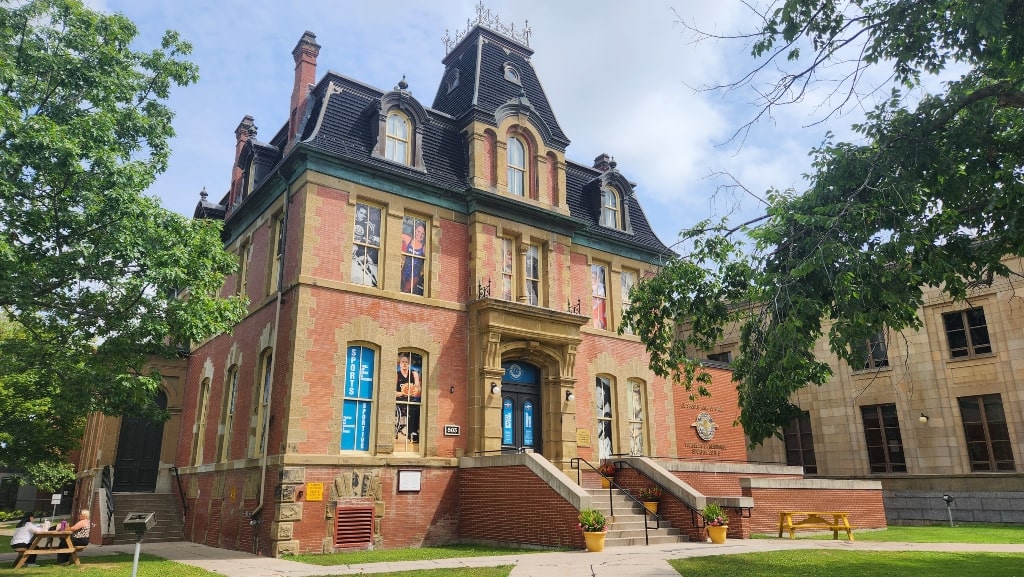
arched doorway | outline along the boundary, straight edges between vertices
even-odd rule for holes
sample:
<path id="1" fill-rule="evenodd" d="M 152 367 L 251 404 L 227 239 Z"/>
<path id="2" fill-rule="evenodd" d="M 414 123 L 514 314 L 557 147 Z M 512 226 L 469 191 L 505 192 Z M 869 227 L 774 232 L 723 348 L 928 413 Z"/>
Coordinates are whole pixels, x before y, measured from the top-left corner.
<path id="1" fill-rule="evenodd" d="M 502 452 L 511 453 L 531 450 L 541 454 L 543 445 L 541 419 L 540 392 L 540 370 L 535 366 L 518 361 L 502 362 L 504 371 L 501 388 L 502 402 L 501 408 L 502 430 Z"/>
<path id="2" fill-rule="evenodd" d="M 139 416 L 124 416 L 121 423 L 115 467 L 113 492 L 155 492 L 158 475 L 163 431 L 163 422 L 154 422 Z M 163 390 L 159 390 L 154 401 L 161 410 L 167 408 L 167 395 Z"/>

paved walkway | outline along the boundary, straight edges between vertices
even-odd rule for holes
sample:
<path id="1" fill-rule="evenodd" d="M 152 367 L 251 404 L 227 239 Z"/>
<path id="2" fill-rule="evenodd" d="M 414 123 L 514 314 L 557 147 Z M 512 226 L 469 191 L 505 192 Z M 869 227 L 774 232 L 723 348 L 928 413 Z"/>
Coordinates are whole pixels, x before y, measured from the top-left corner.
<path id="1" fill-rule="evenodd" d="M 582 551 L 533 553 L 498 556 L 352 565 L 318 566 L 280 559 L 275 559 L 184 542 L 174 543 L 142 543 L 142 552 L 215 572 L 230 577 L 296 577 L 363 574 L 436 568 L 480 567 L 515 565 L 510 577 L 620 577 L 625 574 L 634 577 L 678 577 L 678 573 L 668 565 L 667 559 L 791 549 L 828 549 L 851 550 L 973 552 L 1001 552 L 1024 553 L 1024 544 L 1000 544 L 882 543 L 797 539 L 759 539 L 731 540 L 722 545 L 703 543 L 686 543 L 608 548 L 599 554 Z M 90 546 L 80 554 L 85 557 L 120 553 L 134 555 L 134 545 Z M 15 558 L 14 554 L 0 555 L 0 564 L 9 567 Z M 39 557 L 44 565 L 52 563 L 45 557 Z"/>

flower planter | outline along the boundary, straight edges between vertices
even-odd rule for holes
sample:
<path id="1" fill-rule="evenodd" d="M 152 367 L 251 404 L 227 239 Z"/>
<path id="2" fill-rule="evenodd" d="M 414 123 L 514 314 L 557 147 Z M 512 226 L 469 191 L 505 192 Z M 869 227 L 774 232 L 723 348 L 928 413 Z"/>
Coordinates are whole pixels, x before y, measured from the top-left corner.
<path id="1" fill-rule="evenodd" d="M 726 524 L 721 526 L 707 526 L 706 528 L 709 536 L 713 544 L 724 544 L 726 540 L 726 536 L 728 527 Z"/>
<path id="2" fill-rule="evenodd" d="M 610 481 L 608 478 L 602 477 L 601 480 L 602 488 L 605 489 L 609 489 L 610 487 Z"/>
<path id="3" fill-rule="evenodd" d="M 587 550 L 591 552 L 599 552 L 603 551 L 606 534 L 604 531 L 598 532 L 583 532 Z"/>
<path id="4" fill-rule="evenodd" d="M 644 501 L 643 504 L 648 511 L 653 514 L 657 514 L 659 502 L 657 501 Z"/>

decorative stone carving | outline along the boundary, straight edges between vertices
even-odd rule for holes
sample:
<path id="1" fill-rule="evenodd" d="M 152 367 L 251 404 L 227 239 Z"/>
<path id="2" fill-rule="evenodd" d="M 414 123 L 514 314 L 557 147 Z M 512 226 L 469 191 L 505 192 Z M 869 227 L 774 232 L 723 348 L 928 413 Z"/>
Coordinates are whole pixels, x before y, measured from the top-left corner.
<path id="1" fill-rule="evenodd" d="M 285 503 L 295 502 L 296 489 L 296 485 L 280 485 L 280 484 L 275 487 L 275 501 Z"/>
<path id="2" fill-rule="evenodd" d="M 305 467 L 284 467 L 280 473 L 280 479 L 281 483 L 289 483 L 300 484 L 305 482 Z"/>
<path id="3" fill-rule="evenodd" d="M 199 494 L 199 483 L 198 476 L 193 475 L 189 478 L 186 491 L 187 498 L 198 498 Z"/>
<path id="4" fill-rule="evenodd" d="M 292 539 L 294 530 L 294 523 L 290 522 L 275 522 L 271 524 L 270 534 L 272 540 L 280 541 Z"/>
<path id="5" fill-rule="evenodd" d="M 260 479 L 260 473 L 256 470 L 248 472 L 244 481 L 243 488 L 243 499 L 255 499 L 257 496 Z"/>
<path id="6" fill-rule="evenodd" d="M 284 555 L 295 555 L 299 553 L 299 542 L 296 540 L 289 541 L 277 541 L 272 544 L 272 555 L 276 557 L 280 557 Z"/>
<path id="7" fill-rule="evenodd" d="M 214 499 L 223 499 L 224 497 L 225 478 L 223 473 L 218 473 L 214 475 L 211 498 Z"/>
<path id="8" fill-rule="evenodd" d="M 276 521 L 284 522 L 291 521 L 301 521 L 303 508 L 301 503 L 283 503 L 278 505 L 277 506 L 277 510 Z"/>

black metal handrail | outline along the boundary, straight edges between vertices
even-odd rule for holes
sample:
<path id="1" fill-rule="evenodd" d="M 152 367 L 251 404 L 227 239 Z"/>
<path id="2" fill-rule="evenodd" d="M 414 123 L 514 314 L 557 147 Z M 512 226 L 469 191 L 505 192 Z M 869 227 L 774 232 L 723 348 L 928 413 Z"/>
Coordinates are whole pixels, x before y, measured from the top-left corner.
<path id="1" fill-rule="evenodd" d="M 613 487 L 619 489 L 631 500 L 640 505 L 644 513 L 645 544 L 649 544 L 649 530 L 660 528 L 661 515 L 651 511 L 634 495 L 628 490 L 624 489 L 615 482 L 614 478 L 606 476 L 590 463 L 584 459 L 578 457 L 570 460 L 570 467 L 577 470 L 577 483 L 582 486 L 581 479 L 581 470 L 580 463 L 584 463 L 592 470 L 600 475 L 604 479 L 608 480 L 609 484 L 608 492 L 609 498 L 610 513 L 614 518 L 614 504 L 612 494 Z M 629 465 L 629 463 L 624 461 L 613 461 L 612 463 L 617 469 Z M 652 527 L 648 524 L 652 518 L 656 524 Z M 645 477 L 642 472 L 636 471 Z M 655 483 L 661 488 L 660 484 Z"/>
<path id="2" fill-rule="evenodd" d="M 176 479 L 180 497 L 181 498 L 183 519 L 187 516 L 187 507 L 186 496 L 181 481 L 179 472 L 178 467 L 172 466 L 169 471 L 174 475 Z"/>

